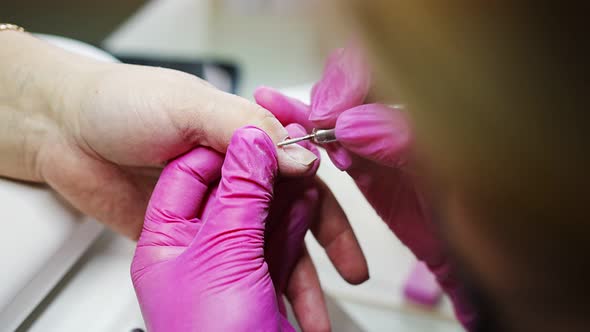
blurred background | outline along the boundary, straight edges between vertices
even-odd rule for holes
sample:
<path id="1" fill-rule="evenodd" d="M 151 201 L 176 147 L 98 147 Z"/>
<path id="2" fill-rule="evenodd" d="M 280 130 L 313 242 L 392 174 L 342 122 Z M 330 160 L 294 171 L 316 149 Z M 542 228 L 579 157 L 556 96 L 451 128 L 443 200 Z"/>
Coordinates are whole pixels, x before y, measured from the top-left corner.
<path id="1" fill-rule="evenodd" d="M 44 1 L 36 0 L 9 1 L 3 0 L 0 4 L 2 20 L 8 22 L 18 22 L 32 31 L 48 33 L 77 39 L 97 46 L 112 32 L 147 1 L 143 0 L 104 0 L 99 2 L 67 0 Z"/>
<path id="2" fill-rule="evenodd" d="M 320 77 L 325 57 L 329 49 L 345 46 L 345 37 L 325 34 L 328 19 L 314 11 L 314 1 L 281 0 L 115 0 L 89 1 L 59 0 L 0 0 L 0 21 L 18 24 L 33 32 L 68 37 L 88 43 L 106 51 L 124 62 L 163 66 L 184 70 L 209 80 L 220 88 L 252 99 L 252 93 L 259 84 L 275 87 L 308 102 L 310 86 Z M 10 262 L 11 250 L 0 250 L 0 271 L 18 271 L 15 275 L 0 275 L 0 331 L 11 331 L 17 326 L 19 331 L 142 331 L 143 325 L 128 273 L 134 244 L 113 234 L 93 221 L 65 208 L 57 197 L 41 188 L 25 188 L 18 184 L 0 182 L 0 199 L 19 210 L 19 205 L 40 206 L 40 210 L 24 209 L 28 214 L 20 214 L 12 242 L 4 242 L 5 248 L 17 248 L 23 255 Z M 416 305 L 403 296 L 403 287 L 416 261 L 375 214 L 348 176 L 338 171 L 328 162 L 323 162 L 319 174 L 334 191 L 349 217 L 368 259 L 371 279 L 363 285 L 351 286 L 342 281 L 315 240 L 309 236 L 306 240 L 328 298 L 335 331 L 461 331 L 454 319 L 447 298 L 430 307 Z M 0 219 L 12 218 L 9 209 L 0 213 Z M 24 237 L 31 241 L 15 241 Z"/>
<path id="3" fill-rule="evenodd" d="M 240 80 L 237 93 L 250 97 L 255 87 L 261 84 L 278 87 L 306 83 L 317 79 L 323 62 L 321 43 L 316 29 L 305 8 L 306 1 L 280 0 L 213 0 L 165 1 L 123 0 L 85 1 L 63 0 L 50 1 L 32 0 L 15 1 L 1 0 L 0 14 L 3 21 L 16 22 L 30 31 L 69 37 L 97 46 L 117 55 L 168 62 L 172 60 L 193 63 L 217 61 L 236 66 L 239 71 Z"/>

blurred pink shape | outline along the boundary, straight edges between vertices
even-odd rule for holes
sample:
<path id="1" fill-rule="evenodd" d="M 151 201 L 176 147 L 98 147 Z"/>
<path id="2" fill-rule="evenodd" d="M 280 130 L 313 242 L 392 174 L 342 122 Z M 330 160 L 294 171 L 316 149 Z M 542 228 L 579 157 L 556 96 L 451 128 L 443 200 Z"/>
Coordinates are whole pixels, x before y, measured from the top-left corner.
<path id="1" fill-rule="evenodd" d="M 404 286 L 404 295 L 406 299 L 412 302 L 431 308 L 437 305 L 442 296 L 443 292 L 435 277 L 424 262 L 418 261 L 414 266 L 407 279 Z"/>

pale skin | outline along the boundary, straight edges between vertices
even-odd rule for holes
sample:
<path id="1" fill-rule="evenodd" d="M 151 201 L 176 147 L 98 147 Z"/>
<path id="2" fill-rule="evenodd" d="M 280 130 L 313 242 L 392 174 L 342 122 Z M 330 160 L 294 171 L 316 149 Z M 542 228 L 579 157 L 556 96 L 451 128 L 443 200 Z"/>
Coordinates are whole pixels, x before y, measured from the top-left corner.
<path id="1" fill-rule="evenodd" d="M 23 32 L 1 31 L 0 36 L 0 171 L 1 177 L 47 184 L 80 211 L 94 217 L 125 236 L 136 239 L 141 229 L 147 203 L 162 168 L 168 161 L 201 144 L 224 152 L 234 131 L 244 125 L 254 125 L 266 131 L 276 143 L 288 136 L 286 130 L 268 111 L 245 99 L 222 92 L 194 76 L 166 69 L 98 62 L 60 49 Z M 319 218 L 312 230 L 345 279 L 357 284 L 368 278 L 366 262 L 346 217 L 326 185 L 320 185 L 323 203 Z M 302 326 L 308 330 L 325 330 L 330 327 L 316 271 L 308 255 L 304 255 L 293 271 L 287 292 Z M 294 144 L 288 149 L 278 149 L 280 173 L 286 176 L 300 176 L 306 174 L 316 155 Z"/>

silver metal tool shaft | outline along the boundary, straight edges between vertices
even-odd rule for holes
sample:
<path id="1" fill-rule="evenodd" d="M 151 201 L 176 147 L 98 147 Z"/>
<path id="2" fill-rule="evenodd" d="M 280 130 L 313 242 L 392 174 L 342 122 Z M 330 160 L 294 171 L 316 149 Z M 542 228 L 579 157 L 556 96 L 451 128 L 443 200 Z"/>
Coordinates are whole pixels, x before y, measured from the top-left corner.
<path id="1" fill-rule="evenodd" d="M 312 133 L 308 135 L 296 138 L 288 139 L 284 141 L 277 144 L 279 147 L 297 143 L 301 141 L 307 140 L 311 140 L 317 144 L 323 144 L 337 141 L 335 134 L 335 129 L 313 129 Z"/>

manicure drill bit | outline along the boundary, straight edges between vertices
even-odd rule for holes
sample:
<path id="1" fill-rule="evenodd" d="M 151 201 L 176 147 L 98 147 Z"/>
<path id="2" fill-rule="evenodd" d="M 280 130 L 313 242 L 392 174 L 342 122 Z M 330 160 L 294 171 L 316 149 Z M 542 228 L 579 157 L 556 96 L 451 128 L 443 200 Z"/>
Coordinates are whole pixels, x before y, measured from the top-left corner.
<path id="1" fill-rule="evenodd" d="M 313 129 L 312 133 L 304 136 L 285 140 L 277 144 L 278 147 L 284 146 L 300 142 L 306 140 L 311 140 L 317 144 L 323 144 L 337 141 L 335 134 L 335 129 Z"/>

